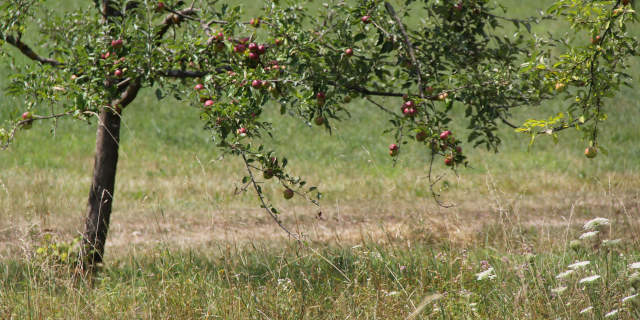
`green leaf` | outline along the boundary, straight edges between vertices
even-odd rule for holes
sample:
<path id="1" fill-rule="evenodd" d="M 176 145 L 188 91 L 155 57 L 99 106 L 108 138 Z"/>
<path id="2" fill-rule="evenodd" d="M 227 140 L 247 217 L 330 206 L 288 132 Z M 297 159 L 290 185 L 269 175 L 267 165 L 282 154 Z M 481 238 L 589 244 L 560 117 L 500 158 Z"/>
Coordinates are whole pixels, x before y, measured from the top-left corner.
<path id="1" fill-rule="evenodd" d="M 163 97 L 163 93 L 161 89 L 159 88 L 158 87 L 155 91 L 155 93 L 157 100 L 162 100 L 164 96 Z"/>
<path id="2" fill-rule="evenodd" d="M 380 53 L 387 53 L 392 51 L 394 47 L 392 42 L 390 41 L 385 41 L 381 49 Z"/>
<path id="3" fill-rule="evenodd" d="M 356 42 L 366 39 L 366 35 L 362 33 L 360 33 L 355 36 L 353 41 Z"/>

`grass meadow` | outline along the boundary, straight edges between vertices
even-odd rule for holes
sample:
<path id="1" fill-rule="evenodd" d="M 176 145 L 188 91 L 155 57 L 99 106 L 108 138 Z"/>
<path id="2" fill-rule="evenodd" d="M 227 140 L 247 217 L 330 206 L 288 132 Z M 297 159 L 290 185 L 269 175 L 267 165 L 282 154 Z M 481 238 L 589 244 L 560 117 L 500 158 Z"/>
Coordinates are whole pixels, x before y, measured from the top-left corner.
<path id="1" fill-rule="evenodd" d="M 238 192 L 244 171 L 240 160 L 222 156 L 201 127 L 197 110 L 173 99 L 157 101 L 152 90 L 145 91 L 124 112 L 115 200 L 104 265 L 94 276 L 78 276 L 63 263 L 67 249 L 82 230 L 93 161 L 96 126 L 69 120 L 35 124 L 32 130 L 20 132 L 10 149 L 0 152 L 0 319 L 540 319 L 640 319 L 640 128 L 640 90 L 626 87 L 609 105 L 609 117 L 599 136 L 608 153 L 589 160 L 582 155 L 587 143 L 575 132 L 564 132 L 557 144 L 542 136 L 530 149 L 528 137 L 503 128 L 503 144 L 499 154 L 465 146 L 472 166 L 446 175 L 439 188 L 444 201 L 456 206 L 441 209 L 430 196 L 427 178 L 427 152 L 417 147 L 406 148 L 395 167 L 386 152 L 392 137 L 380 134 L 387 124 L 376 107 L 356 99 L 347 106 L 353 117 L 335 125 L 333 135 L 289 117 L 281 117 L 274 106 L 265 116 L 274 120 L 274 136 L 268 142 L 289 157 L 291 169 L 322 190 L 324 197 L 319 208 L 299 199 L 284 201 L 276 185 L 265 185 L 265 191 L 282 210 L 282 222 L 306 236 L 305 246 L 288 240 L 260 208 L 254 194 Z M 499 1 L 523 18 L 545 8 L 551 1 L 510 1 Z M 0 121 L 16 118 L 23 108 L 19 100 L 0 95 Z M 554 115 L 561 102 L 552 102 L 515 116 L 521 121 L 531 114 Z M 75 0 L 59 0 L 55 6 L 61 11 L 89 4 Z M 640 86 L 640 60 L 635 60 L 630 71 Z M 11 70 L 0 70 L 0 85 L 4 86 Z M 559 28 L 549 24 L 537 27 L 536 32 Z M 465 131 L 462 121 L 453 133 Z M 436 172 L 448 172 L 442 164 Z"/>

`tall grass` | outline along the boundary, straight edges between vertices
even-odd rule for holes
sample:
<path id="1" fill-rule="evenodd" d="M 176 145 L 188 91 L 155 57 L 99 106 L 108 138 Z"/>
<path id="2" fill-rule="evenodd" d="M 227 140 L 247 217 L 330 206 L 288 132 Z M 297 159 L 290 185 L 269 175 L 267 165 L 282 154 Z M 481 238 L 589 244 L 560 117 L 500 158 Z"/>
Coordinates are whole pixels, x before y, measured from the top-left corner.
<path id="1" fill-rule="evenodd" d="M 553 249 L 543 250 L 526 244 L 535 236 L 523 231 L 521 247 L 507 249 L 503 241 L 488 229 L 486 237 L 479 235 L 462 247 L 445 241 L 429 245 L 404 236 L 385 235 L 384 239 L 363 238 L 357 244 L 330 246 L 290 242 L 280 245 L 261 243 L 217 245 L 205 251 L 177 250 L 162 245 L 144 252 L 131 252 L 112 261 L 95 275 L 83 276 L 69 271 L 53 256 L 36 254 L 29 260 L 10 260 L 0 270 L 0 313 L 6 318 L 57 318 L 76 319 L 89 317 L 93 319 L 131 318 L 142 319 L 255 319 L 403 319 L 409 316 L 422 319 L 601 319 L 607 314 L 616 319 L 636 319 L 640 314 L 640 298 L 637 294 L 640 284 L 638 243 L 626 238 L 625 228 L 616 223 L 583 231 L 599 230 L 599 236 L 569 241 L 582 235 L 580 228 L 555 230 L 567 237 L 553 240 Z M 614 235 L 623 237 L 617 242 L 605 241 Z"/>

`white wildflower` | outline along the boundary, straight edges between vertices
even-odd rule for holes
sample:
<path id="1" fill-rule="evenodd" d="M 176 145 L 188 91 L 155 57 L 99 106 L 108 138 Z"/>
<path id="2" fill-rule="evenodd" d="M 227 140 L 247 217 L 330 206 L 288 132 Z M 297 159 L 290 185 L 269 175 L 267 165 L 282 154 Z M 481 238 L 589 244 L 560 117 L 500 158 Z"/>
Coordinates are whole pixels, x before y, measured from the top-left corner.
<path id="1" fill-rule="evenodd" d="M 631 264 L 629 266 L 630 269 L 640 269 L 640 262 L 635 262 Z"/>
<path id="2" fill-rule="evenodd" d="M 605 315 L 604 317 L 606 318 L 615 316 L 619 311 L 619 309 L 615 309 L 606 314 Z"/>
<path id="3" fill-rule="evenodd" d="M 574 270 L 567 270 L 557 275 L 556 278 L 559 279 L 566 278 L 575 272 Z"/>
<path id="4" fill-rule="evenodd" d="M 580 314 L 582 314 L 590 312 L 593 308 L 593 306 L 590 306 L 580 311 Z"/>
<path id="5" fill-rule="evenodd" d="M 393 291 L 389 292 L 385 295 L 388 296 L 394 296 L 399 294 L 399 292 L 397 291 Z"/>
<path id="6" fill-rule="evenodd" d="M 568 288 L 565 286 L 561 286 L 556 288 L 551 289 L 551 292 L 554 293 L 558 294 L 563 292 Z"/>
<path id="7" fill-rule="evenodd" d="M 630 296 L 628 296 L 626 297 L 621 300 L 623 304 L 624 303 L 628 301 L 633 300 L 637 297 L 640 295 L 639 294 L 634 294 Z"/>
<path id="8" fill-rule="evenodd" d="M 590 283 L 591 283 L 601 278 L 599 275 L 595 275 L 587 277 L 586 277 L 579 280 L 579 284 Z"/>
<path id="9" fill-rule="evenodd" d="M 602 226 L 608 226 L 610 223 L 608 219 L 599 217 L 589 221 L 584 224 L 584 229 L 587 230 L 593 230 L 598 228 Z"/>
<path id="10" fill-rule="evenodd" d="M 586 266 L 590 264 L 590 261 L 582 261 L 571 264 L 567 267 L 570 269 L 571 269 L 575 270 Z"/>
<path id="11" fill-rule="evenodd" d="M 579 238 L 581 240 L 592 238 L 596 236 L 599 232 L 600 231 L 589 231 L 591 232 L 586 232 L 580 235 Z"/>
<path id="12" fill-rule="evenodd" d="M 476 276 L 478 281 L 481 281 L 485 279 L 491 279 L 489 280 L 496 278 L 493 267 L 491 267 L 487 269 L 487 270 L 480 273 L 477 273 Z"/>
<path id="13" fill-rule="evenodd" d="M 277 279 L 277 283 L 279 287 L 280 286 L 286 289 L 287 288 L 292 284 L 292 281 L 288 278 L 279 278 L 281 279 Z"/>

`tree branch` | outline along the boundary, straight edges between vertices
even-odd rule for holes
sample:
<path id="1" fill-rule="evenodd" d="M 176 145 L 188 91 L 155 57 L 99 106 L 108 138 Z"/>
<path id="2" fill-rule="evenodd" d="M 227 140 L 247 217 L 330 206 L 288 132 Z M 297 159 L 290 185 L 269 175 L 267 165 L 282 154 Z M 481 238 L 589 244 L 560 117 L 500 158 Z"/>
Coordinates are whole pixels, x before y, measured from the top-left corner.
<path id="1" fill-rule="evenodd" d="M 179 70 L 167 70 L 159 72 L 160 77 L 161 76 L 175 78 L 195 78 L 202 77 L 209 74 L 216 73 L 223 73 L 231 70 L 231 68 L 227 66 L 223 66 L 225 67 L 221 67 L 215 68 L 215 72 L 207 71 L 201 71 Z"/>
<path id="2" fill-rule="evenodd" d="M 0 150 L 6 150 L 14 138 L 18 128 L 28 125 L 32 123 L 37 120 L 42 120 L 55 118 L 59 118 L 70 115 L 74 114 L 74 111 L 69 111 L 67 112 L 58 114 L 54 114 L 46 116 L 42 116 L 34 115 L 31 119 L 27 119 L 19 121 L 16 124 L 9 134 L 5 144 L 0 145 Z"/>
<path id="3" fill-rule="evenodd" d="M 120 96 L 120 98 L 116 99 L 111 102 L 111 106 L 115 108 L 118 113 L 132 102 L 136 97 L 138 93 L 141 88 L 141 84 L 139 79 L 133 79 L 129 84 L 124 92 Z"/>
<path id="4" fill-rule="evenodd" d="M 397 97 L 401 97 L 405 94 L 402 93 L 392 92 L 373 91 L 357 86 L 346 86 L 346 88 L 357 92 L 366 95 L 378 96 Z"/>
<path id="5" fill-rule="evenodd" d="M 31 59 L 40 63 L 55 66 L 59 66 L 64 64 L 54 59 L 44 58 L 40 56 L 36 53 L 27 45 L 18 38 L 11 36 L 6 36 L 5 41 L 10 44 L 17 48 L 23 54 Z"/>
<path id="6" fill-rule="evenodd" d="M 166 33 L 172 25 L 176 25 L 189 18 L 196 13 L 196 9 L 190 8 L 185 9 L 177 11 L 171 11 L 172 13 L 167 15 L 163 21 L 160 26 L 160 30 L 156 33 L 156 39 L 161 39 Z"/>
<path id="7" fill-rule="evenodd" d="M 420 98 L 424 99 L 424 89 L 422 85 L 422 78 L 421 69 L 420 65 L 415 56 L 415 51 L 410 41 L 402 22 L 395 12 L 394 8 L 392 6 L 389 2 L 385 2 L 385 7 L 387 11 L 393 18 L 397 24 L 400 31 L 403 37 L 406 47 L 409 56 L 415 69 L 417 76 Z"/>

